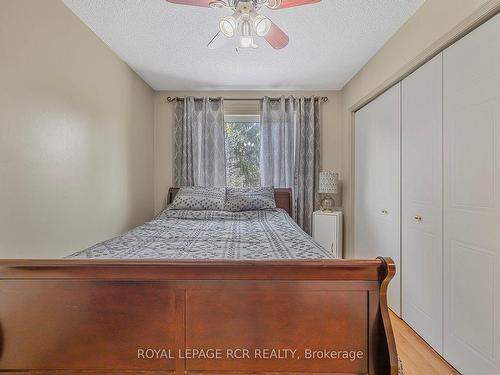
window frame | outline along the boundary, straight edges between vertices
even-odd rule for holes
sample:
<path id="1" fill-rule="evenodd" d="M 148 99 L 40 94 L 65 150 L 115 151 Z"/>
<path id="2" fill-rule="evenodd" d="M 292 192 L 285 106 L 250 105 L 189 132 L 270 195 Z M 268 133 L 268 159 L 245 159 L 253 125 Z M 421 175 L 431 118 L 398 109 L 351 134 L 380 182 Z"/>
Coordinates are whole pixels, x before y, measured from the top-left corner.
<path id="1" fill-rule="evenodd" d="M 261 116 L 259 115 L 229 115 L 225 114 L 224 117 L 224 123 L 228 122 L 231 123 L 257 123 L 261 124 Z"/>

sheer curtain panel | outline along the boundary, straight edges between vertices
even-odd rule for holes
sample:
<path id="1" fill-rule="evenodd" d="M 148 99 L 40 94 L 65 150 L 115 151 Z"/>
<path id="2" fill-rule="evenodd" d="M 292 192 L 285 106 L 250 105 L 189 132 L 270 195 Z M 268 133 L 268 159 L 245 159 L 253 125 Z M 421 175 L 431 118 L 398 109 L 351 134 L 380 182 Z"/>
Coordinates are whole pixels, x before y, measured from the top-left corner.
<path id="1" fill-rule="evenodd" d="M 273 186 L 279 188 L 285 188 L 292 187 L 293 183 L 294 161 L 294 152 L 293 148 L 294 144 L 295 108 L 294 100 L 290 98 L 286 99 L 283 97 L 278 100 L 273 100 L 266 96 L 262 101 L 261 122 L 261 128 L 260 132 L 261 136 L 260 162 L 261 186 Z"/>
<path id="2" fill-rule="evenodd" d="M 223 99 L 185 97 L 176 101 L 175 106 L 175 186 L 225 186 L 226 182 L 225 169 L 224 126 L 224 120 Z"/>
<path id="3" fill-rule="evenodd" d="M 262 186 L 292 187 L 294 196 L 294 218 L 301 227 L 308 233 L 312 233 L 312 214 L 319 206 L 319 200 L 318 187 L 319 183 L 321 100 L 317 97 L 307 98 L 282 97 L 278 99 L 273 99 L 266 97 L 262 101 L 261 118 L 261 149 L 260 156 L 261 182 Z"/>

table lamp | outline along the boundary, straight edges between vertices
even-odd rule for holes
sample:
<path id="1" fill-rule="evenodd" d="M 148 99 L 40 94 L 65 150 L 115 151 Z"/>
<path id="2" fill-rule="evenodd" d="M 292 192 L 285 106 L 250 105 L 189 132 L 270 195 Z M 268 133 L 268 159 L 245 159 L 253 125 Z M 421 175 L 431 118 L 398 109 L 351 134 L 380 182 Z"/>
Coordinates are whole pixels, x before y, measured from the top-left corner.
<path id="1" fill-rule="evenodd" d="M 319 179 L 319 194 L 327 194 L 321 201 L 320 205 L 323 212 L 333 212 L 334 207 L 335 203 L 333 199 L 329 194 L 336 194 L 338 191 L 338 185 L 339 177 L 338 173 L 331 171 L 320 172 Z"/>

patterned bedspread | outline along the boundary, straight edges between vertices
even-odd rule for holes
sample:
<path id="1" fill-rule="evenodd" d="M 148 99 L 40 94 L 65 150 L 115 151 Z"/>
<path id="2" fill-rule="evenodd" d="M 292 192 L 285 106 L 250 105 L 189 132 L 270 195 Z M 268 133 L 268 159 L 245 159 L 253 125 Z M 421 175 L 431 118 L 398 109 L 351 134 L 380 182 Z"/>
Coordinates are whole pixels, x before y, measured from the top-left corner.
<path id="1" fill-rule="evenodd" d="M 302 259 L 325 259 L 334 257 L 303 231 L 283 209 L 237 212 L 215 211 L 167 210 L 160 214 L 157 218 L 122 235 L 95 245 L 87 249 L 68 256 L 68 258 L 137 259 L 210 259 L 243 260 Z"/>

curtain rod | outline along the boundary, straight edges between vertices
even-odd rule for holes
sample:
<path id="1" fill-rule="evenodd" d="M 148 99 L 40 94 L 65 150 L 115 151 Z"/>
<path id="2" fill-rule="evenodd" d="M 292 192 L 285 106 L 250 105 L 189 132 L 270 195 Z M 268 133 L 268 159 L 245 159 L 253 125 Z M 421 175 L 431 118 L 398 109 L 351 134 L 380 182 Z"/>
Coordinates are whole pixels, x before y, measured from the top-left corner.
<path id="1" fill-rule="evenodd" d="M 261 98 L 224 98 L 225 101 L 260 101 L 263 99 Z M 171 97 L 169 96 L 166 98 L 167 102 L 171 103 L 176 101 L 186 99 L 183 97 Z M 329 97 L 320 97 L 321 100 L 325 103 L 329 101 Z M 273 100 L 277 100 L 280 98 L 270 98 Z"/>

